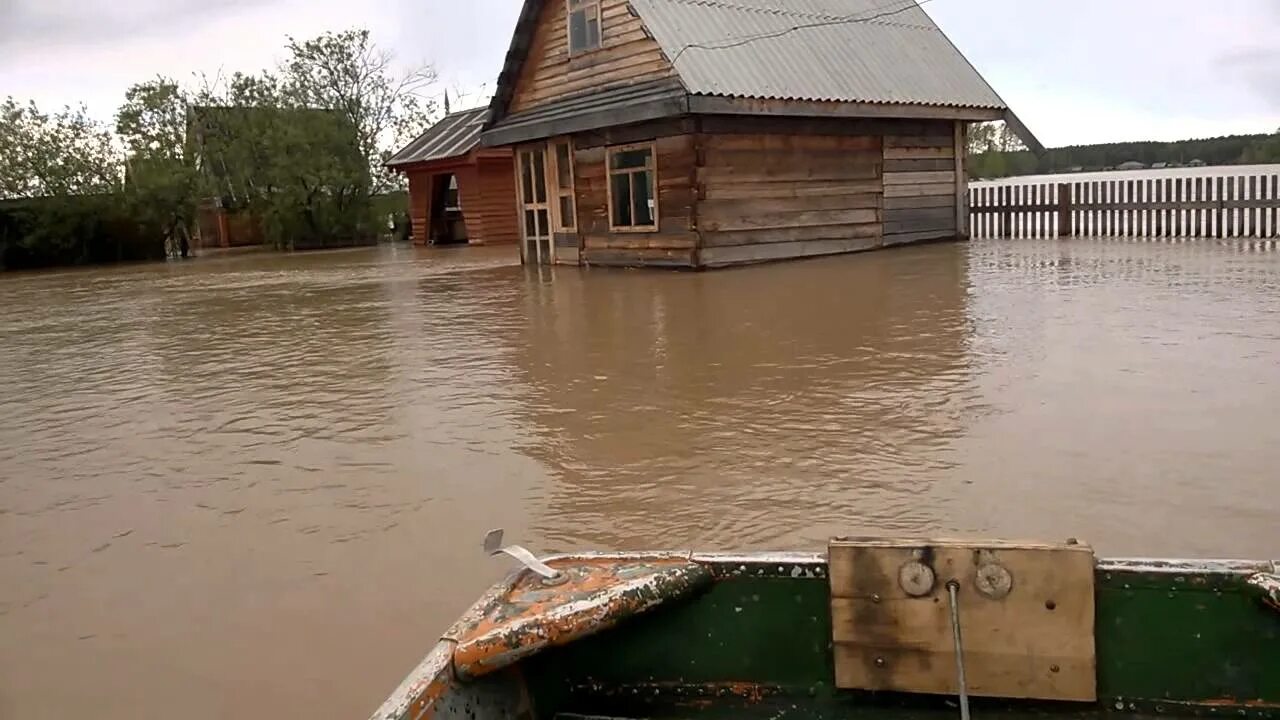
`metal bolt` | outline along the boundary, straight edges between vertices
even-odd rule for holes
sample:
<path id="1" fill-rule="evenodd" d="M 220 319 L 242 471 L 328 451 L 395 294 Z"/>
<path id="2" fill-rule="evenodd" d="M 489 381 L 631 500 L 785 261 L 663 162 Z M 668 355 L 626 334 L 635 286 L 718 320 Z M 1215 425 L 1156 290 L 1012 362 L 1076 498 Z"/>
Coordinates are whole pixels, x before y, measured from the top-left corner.
<path id="1" fill-rule="evenodd" d="M 1079 545 L 1079 540 L 1073 537 L 1066 540 L 1066 544 L 1070 546 Z"/>
<path id="2" fill-rule="evenodd" d="M 1056 673 L 1060 672 L 1060 667 L 1056 664 L 1054 664 L 1050 666 L 1050 671 L 1054 673 Z"/>
<path id="3" fill-rule="evenodd" d="M 877 594 L 873 594 L 871 598 L 873 603 L 878 604 L 881 602 L 881 597 Z"/>
<path id="4" fill-rule="evenodd" d="M 882 657 L 877 657 L 875 660 L 875 665 L 878 667 L 885 667 L 886 663 L 885 659 Z"/>

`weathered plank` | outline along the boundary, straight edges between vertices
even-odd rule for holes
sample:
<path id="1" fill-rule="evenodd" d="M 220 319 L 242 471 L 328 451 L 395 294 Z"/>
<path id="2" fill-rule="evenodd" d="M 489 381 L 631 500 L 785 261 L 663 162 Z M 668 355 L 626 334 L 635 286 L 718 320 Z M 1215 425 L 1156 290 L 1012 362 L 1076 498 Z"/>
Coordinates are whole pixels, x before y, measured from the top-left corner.
<path id="1" fill-rule="evenodd" d="M 927 184 L 897 185 L 885 186 L 884 193 L 886 198 L 914 197 L 940 195 L 945 195 L 953 198 L 954 188 L 952 183 L 931 183 Z"/>
<path id="2" fill-rule="evenodd" d="M 815 162 L 809 165 L 785 166 L 763 166 L 741 165 L 737 166 L 709 165 L 698 169 L 697 180 L 708 185 L 722 184 L 764 182 L 847 181 L 874 180 L 880 177 L 879 164 L 860 162 L 843 163 L 835 162 Z"/>
<path id="3" fill-rule="evenodd" d="M 884 148 L 954 148 L 954 138 L 949 127 L 946 132 L 931 136 L 909 135 L 885 135 L 884 142 Z"/>
<path id="4" fill-rule="evenodd" d="M 893 159 L 902 160 L 947 158 L 951 160 L 954 156 L 954 150 L 950 147 L 939 147 L 917 148 L 913 147 L 901 148 L 893 148 L 885 147 L 884 152 L 885 161 Z"/>
<path id="5" fill-rule="evenodd" d="M 722 231 L 703 231 L 702 242 L 704 247 L 713 247 L 765 243 L 783 243 L 836 238 L 878 238 L 882 235 L 880 223 L 869 223 L 860 225 L 804 226 L 762 230 Z"/>
<path id="6" fill-rule="evenodd" d="M 755 212 L 734 217 L 712 218 L 700 213 L 701 228 L 705 231 L 770 230 L 799 227 L 867 224 L 876 223 L 879 219 L 879 211 L 874 208 L 869 209 L 839 210 L 822 210 L 770 213 Z"/>
<path id="7" fill-rule="evenodd" d="M 885 234 L 920 230 L 943 229 L 956 230 L 954 209 L 949 207 L 885 211 L 883 215 L 884 229 Z"/>
<path id="8" fill-rule="evenodd" d="M 673 75 L 673 71 L 657 43 L 645 32 L 641 20 L 629 12 L 626 0 L 601 0 L 601 48 L 581 57 L 570 58 L 566 33 L 567 15 L 565 2 L 547 2 L 540 13 L 525 64 L 516 83 L 509 107 L 510 113 L 526 110 L 586 89 L 604 89 Z"/>
<path id="9" fill-rule="evenodd" d="M 826 255 L 870 250 L 879 247 L 881 243 L 878 237 L 854 238 L 846 238 L 819 239 L 793 242 L 783 242 L 746 245 L 705 247 L 701 250 L 700 259 L 703 266 L 714 267 Z"/>
<path id="10" fill-rule="evenodd" d="M 884 173 L 943 171 L 955 169 L 955 160 L 948 158 L 927 158 L 925 159 L 890 159 L 884 161 Z"/>
<path id="11" fill-rule="evenodd" d="M 922 172 L 907 172 L 885 173 L 884 182 L 886 187 L 894 185 L 909 185 L 946 184 L 953 186 L 956 178 L 956 173 L 951 169 L 942 171 Z M 954 193 L 954 187 L 950 187 L 950 191 Z"/>
<path id="12" fill-rule="evenodd" d="M 947 694 L 957 693 L 955 644 L 949 586 L 953 583 L 960 588 L 954 611 L 964 629 L 964 654 L 968 692 L 980 696 L 1086 701 L 1096 699 L 1094 556 L 1087 546 L 886 539 L 834 541 L 828 546 L 835 686 L 850 689 Z M 913 565 L 920 571 L 908 575 Z"/>
<path id="13" fill-rule="evenodd" d="M 652 233 L 629 233 L 591 234 L 582 236 L 582 244 L 585 249 L 692 249 L 698 245 L 699 237 L 695 232 L 654 232 Z"/>
<path id="14" fill-rule="evenodd" d="M 883 197 L 882 205 L 885 210 L 893 210 L 919 208 L 954 208 L 956 200 L 953 196 L 933 195 L 929 196 L 903 197 Z M 999 210 L 1000 208 L 986 204 L 991 201 L 988 199 L 979 201 L 969 209 L 974 214 L 985 214 Z M 980 197 L 987 198 L 992 194 L 994 188 L 980 188 Z"/>
<path id="15" fill-rule="evenodd" d="M 762 152 L 785 151 L 817 151 L 838 150 L 855 151 L 859 150 L 880 152 L 881 138 L 872 136 L 839 136 L 778 134 L 740 135 L 722 135 L 706 134 L 702 142 L 709 151 L 753 151 Z"/>
<path id="16" fill-rule="evenodd" d="M 774 198 L 789 198 L 844 195 L 881 192 L 882 186 L 879 179 L 871 180 L 838 182 L 816 181 L 719 183 L 704 186 L 705 197 L 712 200 L 727 199 Z"/>
<path id="17" fill-rule="evenodd" d="M 951 231 L 945 230 L 930 230 L 926 231 L 904 232 L 884 235 L 884 247 L 930 241 L 949 240 L 955 237 Z"/>
<path id="18" fill-rule="evenodd" d="M 699 205 L 699 217 L 706 221 L 717 221 L 741 216 L 751 213 L 780 213 L 822 210 L 850 210 L 876 208 L 882 207 L 883 199 L 881 194 L 868 192 L 855 194 L 782 198 L 722 200 L 702 200 Z"/>
<path id="19" fill-rule="evenodd" d="M 686 249 L 614 249 L 588 248 L 581 251 L 582 263 L 589 265 L 627 267 L 645 266 L 666 267 L 694 267 L 695 250 Z"/>

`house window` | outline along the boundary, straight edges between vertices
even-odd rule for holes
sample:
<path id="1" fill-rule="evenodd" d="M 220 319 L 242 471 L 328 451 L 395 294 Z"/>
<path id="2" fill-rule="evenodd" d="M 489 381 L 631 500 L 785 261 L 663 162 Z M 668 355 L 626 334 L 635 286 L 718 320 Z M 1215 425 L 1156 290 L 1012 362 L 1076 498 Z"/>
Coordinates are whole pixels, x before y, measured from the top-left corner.
<path id="1" fill-rule="evenodd" d="M 565 0 L 568 4 L 568 21 L 569 49 L 571 55 L 596 49 L 601 46 L 601 13 L 599 0 Z"/>
<path id="2" fill-rule="evenodd" d="M 556 187 L 555 192 L 558 202 L 557 231 L 562 232 L 574 232 L 576 228 L 576 218 L 574 194 L 573 167 L 573 154 L 570 142 L 566 140 L 553 143 L 556 174 Z"/>
<path id="3" fill-rule="evenodd" d="M 653 231 L 657 229 L 656 170 L 653 145 L 648 144 L 611 148 L 608 152 L 609 197 L 610 223 L 611 229 L 617 231 Z"/>

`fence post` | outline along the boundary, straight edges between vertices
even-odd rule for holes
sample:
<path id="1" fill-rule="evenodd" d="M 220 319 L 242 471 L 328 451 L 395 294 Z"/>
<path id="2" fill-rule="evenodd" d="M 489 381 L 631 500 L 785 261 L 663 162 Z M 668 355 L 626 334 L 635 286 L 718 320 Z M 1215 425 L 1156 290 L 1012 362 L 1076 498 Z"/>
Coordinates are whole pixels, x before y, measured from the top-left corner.
<path id="1" fill-rule="evenodd" d="M 1070 183 L 1058 183 L 1058 237 L 1069 237 L 1073 235 L 1072 222 L 1071 191 Z"/>

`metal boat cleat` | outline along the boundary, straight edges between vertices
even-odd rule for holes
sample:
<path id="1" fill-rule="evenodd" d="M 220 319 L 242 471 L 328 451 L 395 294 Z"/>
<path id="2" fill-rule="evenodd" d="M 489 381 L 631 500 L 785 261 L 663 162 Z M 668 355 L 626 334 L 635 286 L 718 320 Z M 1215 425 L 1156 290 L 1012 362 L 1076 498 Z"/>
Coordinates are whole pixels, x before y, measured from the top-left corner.
<path id="1" fill-rule="evenodd" d="M 521 563 L 524 567 L 542 577 L 544 584 L 551 585 L 563 583 L 568 579 L 568 575 L 552 568 L 541 561 L 529 550 L 519 545 L 502 546 L 504 530 L 500 528 L 489 531 L 485 536 L 483 546 L 485 553 L 491 556 L 506 554 Z"/>

